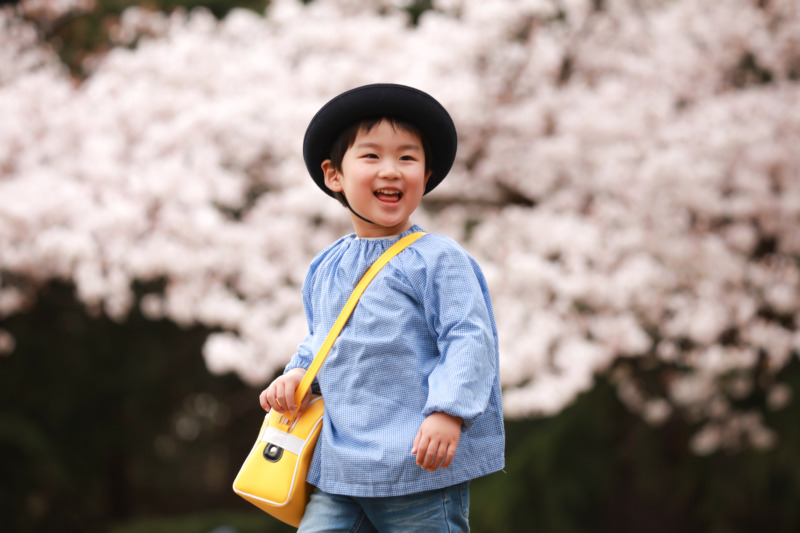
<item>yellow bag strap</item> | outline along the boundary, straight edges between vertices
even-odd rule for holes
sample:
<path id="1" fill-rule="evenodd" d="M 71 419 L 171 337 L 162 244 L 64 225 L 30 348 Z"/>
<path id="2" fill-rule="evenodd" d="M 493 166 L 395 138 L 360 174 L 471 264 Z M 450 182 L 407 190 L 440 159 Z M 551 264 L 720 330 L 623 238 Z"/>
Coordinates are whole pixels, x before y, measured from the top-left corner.
<path id="1" fill-rule="evenodd" d="M 415 232 L 404 237 L 396 242 L 379 257 L 370 267 L 357 284 L 342 310 L 301 381 L 295 393 L 295 405 L 299 407 L 335 341 L 348 319 L 365 289 L 379 271 L 394 257 L 400 252 L 425 234 L 425 232 Z M 296 415 L 296 412 L 288 420 L 289 425 Z"/>

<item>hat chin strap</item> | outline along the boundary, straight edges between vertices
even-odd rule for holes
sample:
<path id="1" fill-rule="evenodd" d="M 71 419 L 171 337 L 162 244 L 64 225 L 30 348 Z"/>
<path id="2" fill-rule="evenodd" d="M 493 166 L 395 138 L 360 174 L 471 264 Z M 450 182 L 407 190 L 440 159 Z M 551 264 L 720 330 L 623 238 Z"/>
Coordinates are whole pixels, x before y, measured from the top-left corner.
<path id="1" fill-rule="evenodd" d="M 380 225 L 368 219 L 361 215 L 352 208 L 343 192 L 340 196 L 340 201 L 356 216 L 362 220 L 373 225 L 380 226 Z"/>

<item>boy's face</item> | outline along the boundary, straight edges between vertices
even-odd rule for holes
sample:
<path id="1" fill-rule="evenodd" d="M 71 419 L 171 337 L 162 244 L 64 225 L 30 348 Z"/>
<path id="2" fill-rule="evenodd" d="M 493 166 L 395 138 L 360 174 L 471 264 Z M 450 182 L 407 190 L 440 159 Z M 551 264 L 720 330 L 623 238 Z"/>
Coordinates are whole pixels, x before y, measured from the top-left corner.
<path id="1" fill-rule="evenodd" d="M 332 191 L 343 192 L 352 209 L 375 224 L 365 221 L 351 213 L 356 234 L 360 237 L 384 237 L 399 234 L 411 227 L 410 217 L 421 201 L 430 172 L 425 170 L 425 157 L 422 143 L 416 134 L 394 127 L 386 121 L 382 121 L 368 131 L 359 131 L 352 146 L 345 152 L 340 171 L 335 170 L 329 159 L 323 162 L 322 167 L 325 174 L 325 183 Z"/>

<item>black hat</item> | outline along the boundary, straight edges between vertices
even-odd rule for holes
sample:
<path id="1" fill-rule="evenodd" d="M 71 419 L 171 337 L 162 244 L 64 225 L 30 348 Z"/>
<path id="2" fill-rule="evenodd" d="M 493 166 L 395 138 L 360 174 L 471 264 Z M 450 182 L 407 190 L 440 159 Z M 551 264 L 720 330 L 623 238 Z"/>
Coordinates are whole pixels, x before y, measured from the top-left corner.
<path id="1" fill-rule="evenodd" d="M 306 166 L 311 176 L 320 188 L 330 196 L 334 196 L 324 183 L 324 173 L 321 167 L 323 161 L 330 158 L 332 146 L 338 135 L 350 125 L 370 118 L 389 117 L 407 121 L 417 126 L 429 144 L 431 160 L 429 164 L 432 174 L 427 183 L 425 193 L 429 192 L 441 182 L 449 171 L 454 161 L 457 147 L 457 136 L 454 124 L 449 114 L 441 104 L 428 94 L 412 87 L 394 84 L 373 84 L 355 88 L 338 95 L 322 107 L 312 119 L 306 131 L 303 146 L 303 154 Z"/>

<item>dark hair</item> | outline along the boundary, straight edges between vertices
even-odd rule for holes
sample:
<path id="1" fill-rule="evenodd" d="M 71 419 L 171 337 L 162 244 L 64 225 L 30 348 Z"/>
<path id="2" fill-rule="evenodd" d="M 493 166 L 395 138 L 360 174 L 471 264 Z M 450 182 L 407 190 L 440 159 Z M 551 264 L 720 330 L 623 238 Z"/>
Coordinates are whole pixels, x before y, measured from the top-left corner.
<path id="1" fill-rule="evenodd" d="M 357 136 L 360 131 L 370 131 L 382 121 L 387 121 L 395 130 L 399 129 L 416 135 L 421 141 L 425 158 L 425 172 L 430 171 L 432 164 L 432 154 L 427 140 L 420 129 L 413 123 L 393 117 L 373 117 L 354 123 L 345 128 L 336 138 L 331 146 L 330 155 L 331 164 L 334 169 L 341 172 L 343 159 L 346 152 L 355 142 Z M 334 192 L 334 197 L 341 203 L 346 206 L 348 205 L 341 192 Z"/>

